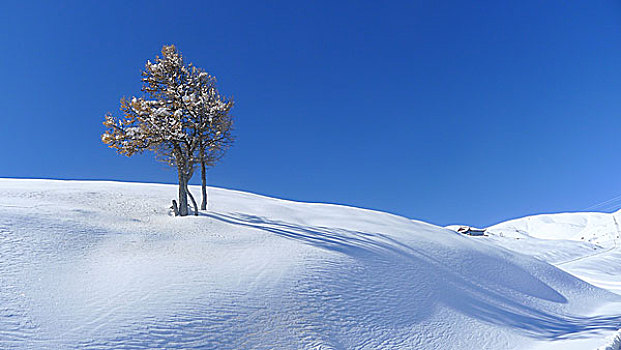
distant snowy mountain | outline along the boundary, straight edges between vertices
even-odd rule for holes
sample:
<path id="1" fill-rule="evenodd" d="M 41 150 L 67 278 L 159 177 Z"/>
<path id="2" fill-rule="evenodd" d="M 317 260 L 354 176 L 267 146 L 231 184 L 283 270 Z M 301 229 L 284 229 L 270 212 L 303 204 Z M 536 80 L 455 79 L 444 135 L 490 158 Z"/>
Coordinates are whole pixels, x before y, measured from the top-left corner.
<path id="1" fill-rule="evenodd" d="M 621 228 L 619 224 L 621 220 L 621 210 L 614 213 L 566 213 L 537 215 L 509 221 L 491 227 L 486 230 L 493 238 L 496 243 L 510 249 L 527 253 L 551 263 L 595 285 L 621 293 Z"/>
<path id="2" fill-rule="evenodd" d="M 621 296 L 614 294 L 621 257 L 612 230 L 618 214 L 573 214 L 516 220 L 488 228 L 488 236 L 469 237 L 444 228 L 385 213 L 337 205 L 291 202 L 237 191 L 210 188 L 210 209 L 198 217 L 173 218 L 168 208 L 177 188 L 171 185 L 106 182 L 0 179 L 0 349 L 248 349 L 463 349 L 594 348 L 605 343 L 621 325 Z"/>
<path id="3" fill-rule="evenodd" d="M 596 286 L 621 294 L 621 228 L 619 224 L 621 220 L 621 210 L 614 213 L 585 212 L 536 215 L 508 221 L 489 227 L 487 232 L 495 243 L 506 248 L 531 255 L 548 262 Z M 619 322 L 619 332 L 610 339 L 609 346 L 600 349 L 613 350 L 618 350 L 621 344 L 621 322 Z M 576 349 L 588 349 L 588 346 L 580 346 L 581 341 L 575 341 L 577 345 Z M 560 348 L 568 348 L 564 347 L 565 342 L 557 342 Z M 621 310 L 617 305 L 615 310 Z"/>
<path id="4" fill-rule="evenodd" d="M 618 238 L 621 231 L 619 224 L 621 217 L 621 211 L 611 214 L 607 213 L 591 212 L 562 213 L 556 214 L 545 214 L 533 216 L 507 221 L 488 228 L 489 231 L 503 232 L 506 235 L 515 236 L 526 235 L 534 238 L 560 240 L 569 240 L 591 242 L 611 242 Z"/>

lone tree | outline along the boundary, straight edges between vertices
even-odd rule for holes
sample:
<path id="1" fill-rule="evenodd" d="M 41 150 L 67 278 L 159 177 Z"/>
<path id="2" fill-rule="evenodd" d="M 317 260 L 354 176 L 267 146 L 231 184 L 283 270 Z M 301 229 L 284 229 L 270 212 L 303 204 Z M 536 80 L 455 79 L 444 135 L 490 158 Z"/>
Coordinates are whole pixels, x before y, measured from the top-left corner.
<path id="1" fill-rule="evenodd" d="M 148 150 L 156 153 L 156 157 L 177 169 L 179 190 L 179 199 L 178 214 L 184 216 L 188 214 L 188 194 L 193 201 L 195 215 L 199 215 L 197 205 L 188 189 L 188 185 L 197 164 L 212 164 L 232 142 L 232 119 L 229 114 L 233 101 L 220 97 L 215 87 L 215 79 L 203 70 L 195 67 L 191 64 L 186 65 L 181 54 L 173 45 L 162 47 L 162 57 L 156 57 L 155 62 L 148 61 L 142 76 L 144 97 L 121 100 L 121 117 L 106 115 L 104 123 L 106 130 L 102 136 L 102 141 L 122 154 L 128 156 Z M 177 214 L 176 204 L 173 200 L 173 205 Z"/>

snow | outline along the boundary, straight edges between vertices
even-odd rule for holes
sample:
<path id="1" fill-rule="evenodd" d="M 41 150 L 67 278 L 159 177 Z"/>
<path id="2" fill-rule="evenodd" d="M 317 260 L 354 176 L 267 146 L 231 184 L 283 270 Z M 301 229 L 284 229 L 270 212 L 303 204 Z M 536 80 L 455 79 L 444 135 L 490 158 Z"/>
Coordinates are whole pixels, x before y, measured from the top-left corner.
<path id="1" fill-rule="evenodd" d="M 209 211 L 198 217 L 173 218 L 168 208 L 178 189 L 172 185 L 87 181 L 0 179 L 0 348 L 5 349 L 183 349 L 298 348 L 309 349 L 518 349 L 586 346 L 587 350 L 603 346 L 621 324 L 621 296 L 615 294 L 621 257 L 610 232 L 610 215 L 595 214 L 568 221 L 562 230 L 546 219 L 493 226 L 488 237 L 467 237 L 441 227 L 385 213 L 337 205 L 294 202 L 217 188 L 209 188 Z M 540 248 L 539 242 L 555 242 Z"/>
<path id="2" fill-rule="evenodd" d="M 608 344 L 597 349 L 600 350 L 617 350 L 621 349 L 621 328 L 616 334 L 611 337 L 610 336 L 610 340 Z"/>
<path id="3" fill-rule="evenodd" d="M 567 272 L 593 285 L 621 295 L 621 229 L 619 225 L 621 210 L 614 213 L 574 213 L 544 214 L 517 219 L 498 224 L 487 229 L 490 239 L 499 245 L 517 252 L 524 252 L 550 263 Z M 620 330 L 611 336 L 610 346 L 596 347 L 602 342 L 595 339 L 588 339 L 573 342 L 578 344 L 582 343 L 591 345 L 577 348 L 589 349 L 618 349 L 621 341 L 621 321 L 617 321 L 617 326 Z M 613 314 L 621 309 L 621 304 L 613 304 L 601 310 L 599 314 Z M 571 345 L 564 342 L 556 342 L 563 349 L 569 349 Z M 553 348 L 549 346 L 543 348 Z"/>
<path id="4" fill-rule="evenodd" d="M 569 213 L 537 215 L 509 221 L 488 228 L 487 232 L 497 244 L 509 249 L 525 252 L 555 265 L 595 285 L 621 293 L 621 229 L 618 224 L 621 219 L 621 211 L 614 213 Z"/>

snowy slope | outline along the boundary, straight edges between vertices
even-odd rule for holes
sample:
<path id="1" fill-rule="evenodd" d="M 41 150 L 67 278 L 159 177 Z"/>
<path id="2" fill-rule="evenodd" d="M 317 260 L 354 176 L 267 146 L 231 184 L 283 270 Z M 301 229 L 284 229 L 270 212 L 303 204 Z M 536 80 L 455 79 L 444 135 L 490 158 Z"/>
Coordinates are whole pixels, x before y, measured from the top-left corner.
<path id="1" fill-rule="evenodd" d="M 569 213 L 536 215 L 509 221 L 491 227 L 486 230 L 498 244 L 516 251 L 524 252 L 556 265 L 569 272 L 598 286 L 621 293 L 621 228 L 619 224 L 621 220 L 621 210 L 614 213 Z"/>
<path id="2" fill-rule="evenodd" d="M 596 339 L 600 344 L 620 326 L 621 313 L 602 312 L 621 302 L 621 296 L 593 286 L 538 258 L 501 247 L 495 236 L 488 239 L 465 237 L 447 229 L 385 213 L 335 205 L 291 202 L 236 191 L 210 188 L 210 211 L 198 217 L 173 218 L 167 208 L 177 192 L 175 186 L 168 185 L 103 182 L 0 179 L 0 349 L 116 349 L 120 348 L 309 349 L 523 349 L 568 339 Z"/>
<path id="3" fill-rule="evenodd" d="M 614 213 L 573 213 L 545 214 L 526 217 L 505 222 L 488 228 L 489 239 L 496 244 L 515 251 L 526 253 L 548 262 L 594 285 L 611 291 L 621 295 L 621 228 L 619 224 L 621 220 L 621 210 Z M 618 350 L 621 343 L 621 322 L 619 322 L 619 332 L 613 334 L 607 346 L 602 346 L 601 349 Z M 620 313 L 621 305 L 615 304 L 602 309 L 599 313 L 609 314 Z M 557 342 L 559 349 L 569 349 L 567 343 Z M 573 343 L 596 344 L 596 342 L 585 339 Z M 545 346 L 548 350 L 552 346 Z M 576 348 L 590 348 L 585 346 Z"/>

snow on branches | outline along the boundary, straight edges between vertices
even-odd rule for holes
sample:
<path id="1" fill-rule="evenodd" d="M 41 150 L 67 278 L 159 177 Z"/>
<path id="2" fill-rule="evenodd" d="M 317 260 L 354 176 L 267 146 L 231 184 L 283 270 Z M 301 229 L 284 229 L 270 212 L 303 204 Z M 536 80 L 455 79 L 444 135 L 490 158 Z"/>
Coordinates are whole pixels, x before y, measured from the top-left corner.
<path id="1" fill-rule="evenodd" d="M 180 188 L 179 206 L 181 215 L 187 214 L 187 183 L 192 176 L 196 166 L 201 164 L 204 189 L 205 167 L 213 165 L 233 143 L 231 110 L 233 106 L 233 100 L 221 96 L 216 87 L 216 79 L 205 71 L 190 64 L 185 64 L 181 53 L 172 45 L 162 47 L 162 57 L 156 57 L 155 62 L 147 61 L 142 77 L 144 97 L 133 97 L 129 100 L 122 98 L 120 110 L 122 114 L 119 118 L 108 114 L 103 123 L 107 129 L 102 136 L 102 141 L 122 154 L 128 156 L 148 150 L 155 152 L 159 159 L 177 168 Z M 207 194 L 203 189 L 203 203 Z"/>

